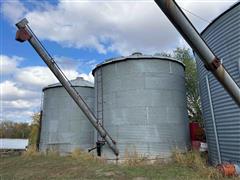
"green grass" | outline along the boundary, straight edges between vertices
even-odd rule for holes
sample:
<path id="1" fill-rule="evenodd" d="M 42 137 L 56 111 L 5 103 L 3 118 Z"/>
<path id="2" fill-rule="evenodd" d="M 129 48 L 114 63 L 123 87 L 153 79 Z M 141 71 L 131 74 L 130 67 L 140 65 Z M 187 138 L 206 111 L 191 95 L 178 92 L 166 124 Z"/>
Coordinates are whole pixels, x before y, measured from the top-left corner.
<path id="1" fill-rule="evenodd" d="M 202 160 L 193 153 L 188 153 L 191 155 L 181 155 L 176 153 L 172 162 L 165 163 L 159 161 L 152 164 L 146 163 L 146 161 L 131 161 L 131 164 L 127 163 L 124 163 L 120 165 L 106 163 L 105 161 L 84 153 L 76 151 L 70 156 L 62 157 L 52 153 L 45 155 L 35 153 L 26 154 L 22 156 L 6 157 L 0 159 L 0 179 L 66 179 L 124 179 L 122 180 L 131 179 L 139 180 L 150 179 L 182 179 L 186 180 L 199 179 L 225 179 L 214 169 L 206 166 L 202 164 Z"/>

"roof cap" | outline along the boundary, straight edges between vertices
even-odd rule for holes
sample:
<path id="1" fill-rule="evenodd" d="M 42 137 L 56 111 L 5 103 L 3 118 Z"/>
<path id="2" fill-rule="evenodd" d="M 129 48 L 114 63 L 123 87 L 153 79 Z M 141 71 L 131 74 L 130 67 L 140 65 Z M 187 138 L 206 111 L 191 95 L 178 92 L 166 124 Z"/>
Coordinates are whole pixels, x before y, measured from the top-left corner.
<path id="1" fill-rule="evenodd" d="M 115 63 L 120 61 L 133 60 L 147 59 L 162 60 L 166 60 L 175 62 L 181 64 L 185 69 L 185 67 L 184 63 L 176 59 L 171 57 L 163 56 L 161 54 L 149 55 L 145 55 L 141 53 L 137 52 L 135 52 L 128 56 L 122 56 L 115 58 L 111 58 L 106 60 L 99 64 L 92 70 L 92 74 L 94 75 L 95 70 L 102 66 L 109 64 Z"/>
<path id="2" fill-rule="evenodd" d="M 94 87 L 94 84 L 91 82 L 86 80 L 85 81 L 83 77 L 77 77 L 76 79 L 70 80 L 71 84 L 76 87 Z M 43 88 L 43 91 L 49 88 L 60 87 L 62 87 L 62 84 L 60 83 L 54 83 L 56 84 L 51 84 Z"/>
<path id="3" fill-rule="evenodd" d="M 131 56 L 140 56 L 144 55 L 140 52 L 135 52 L 131 54 L 133 55 Z"/>

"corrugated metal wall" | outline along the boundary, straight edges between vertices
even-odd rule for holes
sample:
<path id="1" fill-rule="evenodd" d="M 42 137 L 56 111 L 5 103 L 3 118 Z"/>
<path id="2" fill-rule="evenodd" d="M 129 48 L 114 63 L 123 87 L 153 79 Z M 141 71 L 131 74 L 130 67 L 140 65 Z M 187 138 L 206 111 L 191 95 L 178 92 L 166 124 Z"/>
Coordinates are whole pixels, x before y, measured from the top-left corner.
<path id="1" fill-rule="evenodd" d="M 209 150 L 209 159 L 212 164 L 216 164 L 219 163 L 216 138 L 214 131 L 213 115 L 215 117 L 217 136 L 219 143 L 220 157 L 222 161 L 236 161 L 240 162 L 240 109 L 231 98 L 212 74 L 205 69 L 202 62 L 196 56 L 200 83 L 200 90 L 203 113 L 207 135 L 207 139 Z M 223 64 L 240 87 L 240 16 L 240 2 L 217 19 L 203 31 L 202 36 L 209 46 L 218 57 L 222 59 Z M 210 97 L 208 95 L 206 78 L 208 78 L 211 97 Z M 212 115 L 209 100 L 211 99 L 214 113 Z"/>
<path id="2" fill-rule="evenodd" d="M 189 144 L 188 119 L 187 114 L 185 88 L 184 68 L 181 63 L 171 59 L 155 57 L 130 56 L 122 59 L 116 59 L 109 63 L 107 62 L 97 67 L 94 71 L 95 80 L 96 112 L 98 117 L 103 120 L 103 124 L 116 142 L 120 152 L 119 158 L 122 159 L 135 152 L 140 156 L 155 157 L 169 157 L 176 147 L 181 151 L 185 151 Z M 104 145 L 103 152 L 103 156 L 109 159 L 116 158 L 108 147 Z"/>
<path id="3" fill-rule="evenodd" d="M 40 151 L 50 150 L 54 150 L 58 151 L 62 154 L 70 152 L 77 148 L 85 150 L 94 146 L 93 137 L 94 139 L 94 131 L 92 126 L 86 117 L 73 100 L 66 91 L 61 85 L 57 84 L 44 88 L 43 108 L 42 123 L 41 133 L 40 140 Z M 83 98 L 88 105 L 93 111 L 94 107 L 94 91 L 93 84 L 87 82 L 80 78 L 78 78 L 74 81 L 71 82 L 75 88 Z"/>

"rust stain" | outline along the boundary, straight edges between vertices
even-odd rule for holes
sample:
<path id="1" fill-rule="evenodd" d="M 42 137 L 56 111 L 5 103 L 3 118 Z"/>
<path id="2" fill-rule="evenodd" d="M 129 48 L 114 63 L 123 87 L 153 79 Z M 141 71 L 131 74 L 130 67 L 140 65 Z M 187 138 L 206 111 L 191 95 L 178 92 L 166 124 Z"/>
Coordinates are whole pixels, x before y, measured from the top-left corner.
<path id="1" fill-rule="evenodd" d="M 16 38 L 15 39 L 20 42 L 23 42 L 30 39 L 31 37 L 31 36 L 27 31 L 25 28 L 20 28 L 16 33 Z"/>
<path id="2" fill-rule="evenodd" d="M 216 59 L 216 57 L 212 60 L 211 65 L 213 70 L 216 70 L 219 66 L 220 68 L 221 62 L 217 57 Z"/>

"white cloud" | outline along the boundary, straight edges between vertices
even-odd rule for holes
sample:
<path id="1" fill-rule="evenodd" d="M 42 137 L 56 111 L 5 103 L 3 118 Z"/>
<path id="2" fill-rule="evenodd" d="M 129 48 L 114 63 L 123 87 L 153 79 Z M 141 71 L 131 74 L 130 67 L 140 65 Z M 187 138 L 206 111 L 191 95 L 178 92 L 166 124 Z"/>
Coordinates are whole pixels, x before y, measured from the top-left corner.
<path id="1" fill-rule="evenodd" d="M 48 67 L 44 66 L 35 66 L 21 67 L 17 67 L 17 64 L 21 65 L 22 60 L 23 58 L 15 56 L 11 57 L 4 55 L 0 55 L 9 63 L 2 63 L 7 68 L 9 73 L 12 73 L 11 79 L 7 78 L 6 77 L 4 81 L 0 82 L 0 89 L 1 105 L 0 109 L 1 111 L 0 116 L 0 120 L 26 121 L 29 122 L 31 121 L 31 117 L 34 112 L 38 112 L 40 109 L 42 90 L 42 88 L 50 84 L 56 83 L 58 81 Z M 91 66 L 95 63 L 95 60 L 85 61 L 70 58 L 66 57 L 60 57 L 56 56 L 56 59 L 59 65 L 69 80 L 74 79 L 81 76 L 86 80 L 93 82 L 93 77 L 91 73 L 87 74 L 79 72 L 79 66 L 85 65 L 86 66 Z"/>
<path id="2" fill-rule="evenodd" d="M 94 83 L 94 78 L 92 74 L 92 72 L 91 72 L 88 74 L 83 73 L 78 76 L 85 78 L 84 79 L 93 83 Z"/>
<path id="3" fill-rule="evenodd" d="M 224 11 L 228 9 L 231 5 L 238 1 L 239 0 L 210 0 L 212 1 L 206 0 L 200 0 L 202 1 L 196 0 L 178 0 L 178 5 L 185 9 L 182 9 L 200 32 L 207 26 L 208 22 L 210 22 Z M 198 16 L 200 17 L 195 17 Z"/>
<path id="4" fill-rule="evenodd" d="M 11 109 L 9 110 L 4 110 L 4 113 L 1 113 L 0 116 L 0 121 L 11 120 L 9 121 L 20 122 L 26 122 L 30 123 L 31 121 L 31 117 L 34 116 L 32 115 L 38 111 L 25 110 L 21 109 L 17 110 L 18 109 Z"/>
<path id="5" fill-rule="evenodd" d="M 3 101 L 2 104 L 6 109 L 9 108 L 22 109 L 26 109 L 26 108 L 28 109 L 34 107 L 38 107 L 39 101 L 39 99 L 28 100 L 18 99 L 17 100 L 7 101 Z"/>
<path id="6" fill-rule="evenodd" d="M 34 112 L 39 110 L 40 100 L 41 93 L 36 91 L 32 91 L 24 87 L 21 87 L 21 83 L 17 83 L 13 81 L 12 81 L 7 80 L 0 83 L 0 98 L 1 96 L 0 105 L 0 111 L 1 109 L 0 117 L 0 121 L 5 120 L 18 121 L 25 122 L 29 122 L 31 121 L 31 117 Z"/>
<path id="7" fill-rule="evenodd" d="M 0 71 L 1 75 L 8 74 L 15 72 L 16 68 L 17 70 L 17 65 L 19 64 L 19 60 L 20 62 L 23 58 L 15 56 L 11 57 L 4 55 L 0 54 Z"/>
<path id="8" fill-rule="evenodd" d="M 177 43 L 176 39 L 177 35 L 176 31 L 167 20 L 166 18 L 159 9 L 153 2 L 98 2 L 82 2 L 60 1 L 57 7 L 43 12 L 34 11 L 29 13 L 26 15 L 30 22 L 33 29 L 39 37 L 60 43 L 64 46 L 79 48 L 95 48 L 101 53 L 105 53 L 108 51 L 116 51 L 122 54 L 128 54 L 133 51 L 154 52 L 159 51 L 159 49 L 169 49 L 173 47 L 170 42 L 176 45 Z"/>
<path id="9" fill-rule="evenodd" d="M 19 81 L 24 84 L 29 88 L 32 89 L 37 88 L 41 88 L 46 86 L 50 84 L 57 83 L 58 81 L 56 77 L 53 74 L 48 67 L 38 66 L 29 66 L 31 67 L 27 67 L 19 69 L 18 71 L 15 75 L 16 80 Z M 66 68 L 67 69 L 61 68 L 64 73 L 69 80 L 74 79 L 77 77 L 82 76 L 84 75 L 87 79 L 88 75 L 83 73 L 81 75 L 76 69 Z"/>
<path id="10" fill-rule="evenodd" d="M 0 83 L 0 90 L 1 100 L 16 100 L 20 98 L 29 98 L 36 97 L 36 92 L 28 90 L 24 88 L 19 87 L 16 82 L 12 82 L 12 81 L 7 80 Z"/>
<path id="11" fill-rule="evenodd" d="M 153 1 L 103 1 L 99 2 L 83 1 L 67 1 L 63 0 L 54 6 L 47 3 L 41 5 L 41 7 L 25 13 L 34 31 L 40 38 L 56 42 L 65 47 L 84 48 L 93 48 L 102 54 L 110 51 L 116 51 L 123 55 L 129 54 L 134 51 L 138 51 L 151 54 L 162 51 L 168 51 L 180 45 L 179 39 L 180 36 L 158 7 Z M 185 0 L 184 1 L 178 0 L 180 6 L 210 21 L 236 1 L 235 0 L 223 1 L 205 1 L 193 0 L 189 1 Z M 207 25 L 207 23 L 187 12 L 186 13 L 200 31 Z M 8 16 L 12 19 L 11 12 L 5 15 Z"/>
<path id="12" fill-rule="evenodd" d="M 57 80 L 49 69 L 49 68 L 41 66 L 31 66 L 23 68 L 22 68 L 18 70 L 18 71 L 15 75 L 16 80 L 24 84 L 25 84 L 30 88 L 29 86 L 37 87 L 37 88 L 45 86 L 52 83 L 56 83 L 57 81 Z"/>
<path id="13" fill-rule="evenodd" d="M 23 18 L 26 13 L 27 13 L 27 9 L 25 7 L 20 1 L 16 0 L 11 0 L 9 1 L 1 1 L 1 11 L 5 17 L 6 17 L 12 22 L 16 22 L 22 18 Z"/>

